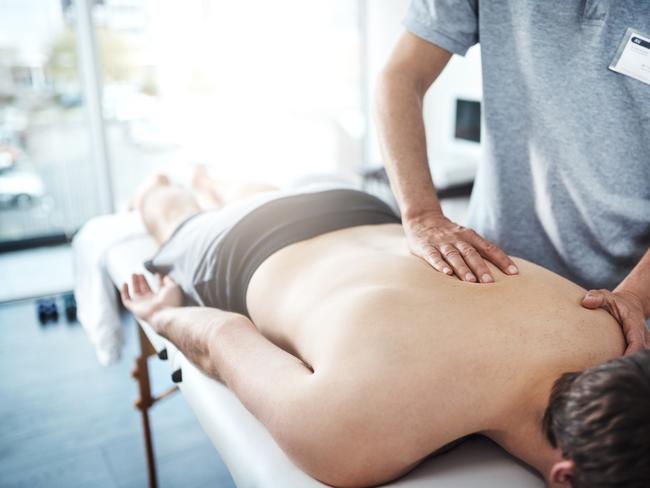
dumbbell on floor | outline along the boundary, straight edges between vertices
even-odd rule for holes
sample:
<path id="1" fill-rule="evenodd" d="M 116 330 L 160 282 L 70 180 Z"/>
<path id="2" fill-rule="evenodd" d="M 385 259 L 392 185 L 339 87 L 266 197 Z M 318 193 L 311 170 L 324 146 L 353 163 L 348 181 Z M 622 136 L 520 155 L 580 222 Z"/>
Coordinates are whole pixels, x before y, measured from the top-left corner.
<path id="1" fill-rule="evenodd" d="M 36 300 L 36 310 L 38 319 L 41 325 L 45 325 L 50 322 L 58 322 L 59 316 L 59 309 L 56 297 L 47 297 Z M 68 322 L 75 322 L 77 319 L 77 308 L 75 299 L 73 293 L 67 293 L 60 296 L 63 303 L 63 308 L 61 312 L 64 314 Z"/>
<path id="2" fill-rule="evenodd" d="M 49 322 L 58 322 L 59 317 L 59 313 L 57 305 L 55 300 L 51 298 L 37 300 L 37 313 L 38 319 L 41 325 L 45 325 Z"/>
<path id="3" fill-rule="evenodd" d="M 68 322 L 73 322 L 77 320 L 77 307 L 74 295 L 73 293 L 67 293 L 62 296 L 64 305 L 65 315 Z"/>

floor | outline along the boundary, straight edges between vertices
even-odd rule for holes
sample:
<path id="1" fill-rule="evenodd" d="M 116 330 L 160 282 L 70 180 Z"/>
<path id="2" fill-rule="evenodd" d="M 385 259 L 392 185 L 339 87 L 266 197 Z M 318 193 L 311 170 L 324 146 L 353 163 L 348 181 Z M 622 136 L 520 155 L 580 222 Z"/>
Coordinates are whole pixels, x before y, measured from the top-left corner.
<path id="1" fill-rule="evenodd" d="M 99 365 L 81 327 L 77 323 L 69 324 L 62 318 L 58 323 L 42 326 L 37 323 L 34 300 L 0 304 L 0 487 L 52 488 L 61 487 L 144 487 L 147 481 L 141 426 L 138 413 L 133 406 L 137 391 L 135 382 L 130 378 L 132 359 L 136 355 L 137 337 L 135 326 L 130 318 L 125 317 L 128 340 L 124 358 L 119 364 L 106 368 Z M 176 394 L 155 407 L 151 414 L 160 483 L 160 487 L 205 487 L 229 488 L 234 486 L 227 470 L 181 395 Z M 171 384 L 166 365 L 150 359 L 154 391 L 161 391 Z"/>

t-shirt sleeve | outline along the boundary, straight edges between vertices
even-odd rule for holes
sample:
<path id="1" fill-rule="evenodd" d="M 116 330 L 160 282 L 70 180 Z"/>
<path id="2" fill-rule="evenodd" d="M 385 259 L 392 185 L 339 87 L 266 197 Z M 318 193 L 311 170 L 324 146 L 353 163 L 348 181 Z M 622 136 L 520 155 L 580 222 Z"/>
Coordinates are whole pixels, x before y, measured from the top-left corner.
<path id="1" fill-rule="evenodd" d="M 412 0 L 403 22 L 404 27 L 413 34 L 450 52 L 461 55 L 465 55 L 468 49 L 479 41 L 478 28 L 478 0 Z"/>

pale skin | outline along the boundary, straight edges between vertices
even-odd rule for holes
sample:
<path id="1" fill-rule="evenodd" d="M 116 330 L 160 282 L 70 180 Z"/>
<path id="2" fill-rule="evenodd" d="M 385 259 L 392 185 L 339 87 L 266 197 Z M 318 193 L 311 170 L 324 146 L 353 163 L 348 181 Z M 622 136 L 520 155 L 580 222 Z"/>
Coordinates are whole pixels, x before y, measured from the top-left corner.
<path id="1" fill-rule="evenodd" d="M 406 31 L 401 37 L 379 79 L 375 107 L 380 142 L 391 185 L 400 207 L 404 228 L 410 251 L 427 262 L 436 270 L 448 274 L 453 274 L 463 281 L 486 284 L 495 281 L 488 261 L 511 277 L 518 272 L 516 264 L 494 243 L 488 241 L 472 230 L 450 221 L 443 214 L 429 170 L 422 106 L 425 93 L 444 69 L 451 57 L 451 53 Z M 650 347 L 650 333 L 645 322 L 650 316 L 650 248 L 625 280 L 613 290 L 591 290 L 583 296 L 581 303 L 587 309 L 601 308 L 608 311 L 621 325 L 627 340 L 626 354 L 630 354 Z"/>
<path id="2" fill-rule="evenodd" d="M 428 455 L 455 440 L 472 433 L 484 434 L 543 474 L 550 486 L 561 486 L 571 463 L 550 447 L 542 435 L 541 420 L 553 382 L 565 371 L 579 371 L 617 356 L 624 351 L 624 340 L 617 322 L 603 310 L 588 310 L 579 306 L 584 289 L 528 261 L 513 259 L 521 272 L 510 278 L 488 263 L 495 282 L 488 286 L 477 286 L 437 272 L 410 252 L 406 235 L 399 224 L 346 228 L 287 246 L 266 259 L 256 271 L 246 292 L 250 318 L 212 308 L 180 307 L 182 294 L 171 279 L 160 278 L 158 291 L 154 293 L 142 275 L 134 275 L 131 286 L 122 286 L 122 298 L 126 306 L 179 348 L 204 373 L 226 384 L 261 422 L 296 465 L 314 477 L 334 486 L 369 486 L 384 483 L 407 472 Z M 183 219 L 166 211 L 179 196 L 178 190 L 155 184 L 148 197 L 160 201 L 169 198 L 168 205 L 142 205 L 149 226 L 171 229 Z"/>

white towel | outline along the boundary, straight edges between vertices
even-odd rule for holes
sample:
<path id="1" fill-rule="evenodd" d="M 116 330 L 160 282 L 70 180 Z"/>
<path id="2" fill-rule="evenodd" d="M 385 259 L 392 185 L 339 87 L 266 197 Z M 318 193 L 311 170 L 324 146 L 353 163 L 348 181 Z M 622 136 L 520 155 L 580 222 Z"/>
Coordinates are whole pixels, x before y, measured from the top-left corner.
<path id="1" fill-rule="evenodd" d="M 82 325 L 95 349 L 98 360 L 104 366 L 110 365 L 120 359 L 124 341 L 124 333 L 120 318 L 119 305 L 115 287 L 109 275 L 106 265 L 106 255 L 112 246 L 129 239 L 147 234 L 139 214 L 131 212 L 95 217 L 89 220 L 75 236 L 72 243 L 75 274 L 75 295 L 78 319 Z"/>

